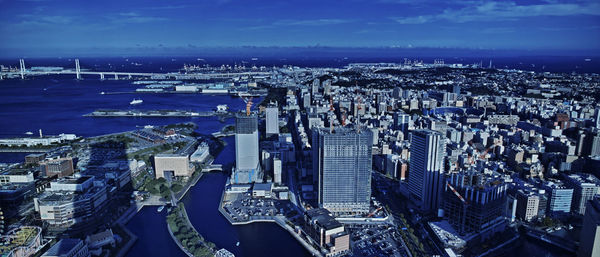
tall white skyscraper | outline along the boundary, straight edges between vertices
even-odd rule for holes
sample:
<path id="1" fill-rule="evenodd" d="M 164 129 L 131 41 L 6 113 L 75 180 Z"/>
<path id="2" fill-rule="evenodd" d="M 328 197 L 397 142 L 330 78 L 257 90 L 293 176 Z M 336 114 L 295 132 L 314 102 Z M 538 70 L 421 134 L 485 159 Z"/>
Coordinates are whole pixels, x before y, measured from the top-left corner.
<path id="1" fill-rule="evenodd" d="M 436 211 L 440 208 L 441 194 L 443 187 L 443 163 L 445 152 L 445 147 L 444 136 L 439 132 L 431 130 L 416 130 L 412 132 L 411 140 L 408 185 L 411 199 L 421 210 L 426 212 L 431 211 Z"/>
<path id="2" fill-rule="evenodd" d="M 257 120 L 256 115 L 252 114 L 250 115 L 240 114 L 236 116 L 235 135 L 235 144 L 236 160 L 235 169 L 232 173 L 232 177 L 231 179 L 232 183 L 252 183 L 262 179 L 259 163 L 259 138 Z"/>
<path id="3" fill-rule="evenodd" d="M 265 109 L 266 117 L 266 136 L 268 137 L 272 135 L 276 135 L 279 134 L 279 124 L 278 109 L 277 104 L 271 104 Z"/>

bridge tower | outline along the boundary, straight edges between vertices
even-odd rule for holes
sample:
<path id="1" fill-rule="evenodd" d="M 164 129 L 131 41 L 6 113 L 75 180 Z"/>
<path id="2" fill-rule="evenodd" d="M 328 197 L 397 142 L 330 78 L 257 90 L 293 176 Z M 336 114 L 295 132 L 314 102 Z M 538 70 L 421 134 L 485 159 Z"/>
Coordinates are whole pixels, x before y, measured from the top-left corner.
<path id="1" fill-rule="evenodd" d="M 24 59 L 20 59 L 20 70 L 21 78 L 24 79 L 25 73 L 25 66 Z"/>
<path id="2" fill-rule="evenodd" d="M 75 59 L 75 64 L 76 74 L 76 78 L 77 80 L 81 79 L 80 70 L 80 68 L 79 59 Z"/>

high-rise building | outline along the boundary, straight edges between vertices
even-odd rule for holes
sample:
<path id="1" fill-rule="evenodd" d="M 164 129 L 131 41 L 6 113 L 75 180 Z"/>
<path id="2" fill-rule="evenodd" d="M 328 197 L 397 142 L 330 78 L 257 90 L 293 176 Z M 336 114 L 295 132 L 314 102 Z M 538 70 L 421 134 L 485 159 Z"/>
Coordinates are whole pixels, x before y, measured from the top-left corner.
<path id="1" fill-rule="evenodd" d="M 587 201 L 593 199 L 600 191 L 600 180 L 594 176 L 590 174 L 573 174 L 571 175 L 565 175 L 564 178 L 565 185 L 568 187 L 573 189 L 573 200 L 571 208 L 573 212 L 579 214 L 584 215 Z"/>
<path id="2" fill-rule="evenodd" d="M 532 191 L 520 189 L 518 190 L 516 195 L 517 201 L 517 208 L 516 212 L 518 218 L 525 221 L 530 221 L 538 215 L 539 205 L 540 201 L 540 197 Z"/>
<path id="3" fill-rule="evenodd" d="M 406 113 L 403 111 L 399 111 L 395 113 L 394 114 L 394 128 L 395 130 L 399 130 L 403 133 L 405 138 L 407 137 L 408 130 L 410 121 L 410 115 Z"/>
<path id="4" fill-rule="evenodd" d="M 325 208 L 334 213 L 342 214 L 347 213 L 365 213 L 369 211 L 371 191 L 372 145 L 372 135 L 370 130 L 359 131 L 348 128 L 340 128 L 333 130 L 322 128 L 313 130 L 313 176 L 318 176 L 318 200 L 319 206 Z"/>
<path id="5" fill-rule="evenodd" d="M 314 79 L 312 85 L 311 91 L 313 98 L 317 93 L 318 95 L 320 84 L 320 80 L 318 79 Z"/>
<path id="6" fill-rule="evenodd" d="M 584 216 L 582 229 L 580 235 L 580 242 L 578 254 L 579 257 L 600 256 L 600 198 L 596 198 L 587 202 L 586 212 Z"/>
<path id="7" fill-rule="evenodd" d="M 261 171 L 259 163 L 259 139 L 257 119 L 256 115 L 252 114 L 250 115 L 240 114 L 236 116 L 235 135 L 235 142 L 236 162 L 234 172 L 233 170 L 231 180 L 233 184 L 244 183 L 251 183 L 256 182 L 262 179 Z"/>
<path id="8" fill-rule="evenodd" d="M 461 86 L 459 85 L 453 85 L 453 89 L 452 92 L 457 95 L 460 95 L 461 91 Z"/>
<path id="9" fill-rule="evenodd" d="M 573 194 L 573 188 L 568 188 L 559 182 L 555 183 L 551 182 L 544 186 L 548 200 L 547 209 L 547 215 L 554 217 L 559 217 L 569 215 L 571 210 L 571 206 Z"/>
<path id="10" fill-rule="evenodd" d="M 597 107 L 595 110 L 594 118 L 595 126 L 596 128 L 600 129 L 600 107 Z"/>
<path id="11" fill-rule="evenodd" d="M 474 171 L 469 172 L 455 173 L 449 174 L 444 190 L 444 215 L 460 234 L 470 234 L 475 233 L 481 235 L 483 239 L 488 235 L 503 229 L 506 220 L 504 216 L 506 211 L 508 185 L 504 181 L 497 177 L 488 176 Z M 517 210 L 518 208 L 518 199 L 517 201 Z"/>
<path id="12" fill-rule="evenodd" d="M 266 136 L 268 137 L 272 135 L 276 135 L 279 134 L 279 124 L 278 109 L 277 104 L 273 104 L 268 106 L 265 110 L 266 122 L 265 120 L 266 126 Z"/>
<path id="13" fill-rule="evenodd" d="M 443 186 L 443 165 L 445 150 L 444 136 L 440 132 L 429 130 L 417 130 L 412 132 L 411 140 L 409 170 L 408 185 L 411 200 L 424 212 L 437 211 L 440 205 L 441 197 L 441 193 Z"/>

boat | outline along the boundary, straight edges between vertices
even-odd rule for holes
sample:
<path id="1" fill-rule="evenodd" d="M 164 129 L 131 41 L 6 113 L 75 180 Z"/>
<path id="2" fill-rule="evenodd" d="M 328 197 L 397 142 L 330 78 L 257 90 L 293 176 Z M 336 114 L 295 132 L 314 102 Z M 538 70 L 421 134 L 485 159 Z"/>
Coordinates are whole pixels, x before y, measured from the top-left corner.
<path id="1" fill-rule="evenodd" d="M 28 135 L 32 135 L 33 133 L 30 131 L 28 131 L 24 134 Z"/>
<path id="2" fill-rule="evenodd" d="M 586 58 L 585 60 L 586 62 L 590 62 L 592 60 L 590 58 Z"/>
<path id="3" fill-rule="evenodd" d="M 160 206 L 157 210 L 158 213 L 162 212 L 163 208 L 164 210 L 164 205 L 162 206 Z"/>
<path id="4" fill-rule="evenodd" d="M 106 93 L 103 91 L 99 94 L 104 95 Z"/>
<path id="5" fill-rule="evenodd" d="M 130 103 L 130 105 L 134 105 L 143 103 L 143 100 L 139 99 L 133 99 Z"/>
<path id="6" fill-rule="evenodd" d="M 239 240 L 236 244 L 236 246 L 239 246 L 240 244 Z"/>

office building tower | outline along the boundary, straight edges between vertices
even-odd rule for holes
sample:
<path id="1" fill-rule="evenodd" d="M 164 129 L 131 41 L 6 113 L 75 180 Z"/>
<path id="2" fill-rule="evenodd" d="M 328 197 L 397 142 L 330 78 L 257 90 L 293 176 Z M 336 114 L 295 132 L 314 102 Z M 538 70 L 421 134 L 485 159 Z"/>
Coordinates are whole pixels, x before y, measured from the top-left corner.
<path id="1" fill-rule="evenodd" d="M 393 126 L 395 130 L 398 130 L 402 132 L 405 138 L 408 136 L 408 130 L 410 122 L 410 115 L 405 113 L 404 111 L 397 111 L 394 115 L 394 122 Z"/>
<path id="2" fill-rule="evenodd" d="M 241 183 L 253 183 L 262 180 L 262 176 L 259 161 L 259 138 L 257 122 L 257 117 L 253 114 L 248 115 L 242 114 L 238 114 L 236 117 L 235 134 L 235 146 L 236 162 L 234 171 L 231 178 L 232 183 L 236 184 Z"/>
<path id="3" fill-rule="evenodd" d="M 475 171 L 468 171 L 470 172 L 453 173 L 449 175 L 444 188 L 444 215 L 461 235 L 473 234 L 474 233 L 485 237 L 503 229 L 506 222 L 505 216 L 507 200 L 507 193 L 508 185 L 499 178 L 485 175 Z M 517 198 L 517 213 L 518 215 L 519 204 Z"/>
<path id="4" fill-rule="evenodd" d="M 276 103 L 274 104 L 270 104 L 265 110 L 266 122 L 265 120 L 266 130 L 266 136 L 268 137 L 272 135 L 276 135 L 279 134 L 279 124 L 278 107 Z"/>
<path id="5" fill-rule="evenodd" d="M 573 188 L 568 188 L 561 183 L 550 182 L 545 186 L 546 194 L 548 199 L 547 210 L 547 215 L 554 217 L 560 217 L 565 216 L 570 214 L 573 194 Z"/>
<path id="6" fill-rule="evenodd" d="M 320 80 L 318 79 L 314 79 L 312 85 L 311 89 L 311 93 L 313 97 L 317 94 L 318 94 L 320 85 Z"/>
<path id="7" fill-rule="evenodd" d="M 517 217 L 523 220 L 528 222 L 537 217 L 539 208 L 540 201 L 540 197 L 538 195 L 531 191 L 521 189 L 518 190 L 516 195 L 517 201 Z"/>
<path id="8" fill-rule="evenodd" d="M 443 165 L 445 150 L 444 136 L 440 132 L 429 130 L 416 130 L 411 133 L 411 140 L 409 170 L 408 185 L 411 200 L 424 212 L 437 211 L 439 207 L 441 199 L 441 193 L 443 186 Z"/>
<path id="9" fill-rule="evenodd" d="M 371 187 L 372 147 L 372 134 L 370 130 L 359 131 L 348 128 L 338 128 L 334 130 L 320 128 L 313 131 L 313 176 L 317 176 L 318 196 L 319 207 L 325 208 L 334 213 L 342 214 L 351 213 L 368 213 L 370 204 Z"/>
<path id="10" fill-rule="evenodd" d="M 461 89 L 460 85 L 453 85 L 452 93 L 456 94 L 457 96 L 460 95 L 461 91 Z"/>
<path id="11" fill-rule="evenodd" d="M 597 107 L 595 110 L 594 119 L 595 127 L 599 129 L 600 129 L 600 107 Z"/>
<path id="12" fill-rule="evenodd" d="M 392 92 L 392 97 L 396 99 L 401 99 L 403 94 L 403 92 L 402 88 L 398 87 L 395 87 Z"/>
<path id="13" fill-rule="evenodd" d="M 587 201 L 593 199 L 598 193 L 600 189 L 600 180 L 594 176 L 590 174 L 573 174 L 571 175 L 564 175 L 564 181 L 566 186 L 573 189 L 573 199 L 571 208 L 572 212 L 579 214 L 584 215 Z"/>
<path id="14" fill-rule="evenodd" d="M 595 198 L 587 202 L 586 212 L 584 216 L 582 228 L 580 234 L 580 243 L 578 253 L 578 257 L 600 256 L 600 198 Z"/>

